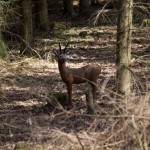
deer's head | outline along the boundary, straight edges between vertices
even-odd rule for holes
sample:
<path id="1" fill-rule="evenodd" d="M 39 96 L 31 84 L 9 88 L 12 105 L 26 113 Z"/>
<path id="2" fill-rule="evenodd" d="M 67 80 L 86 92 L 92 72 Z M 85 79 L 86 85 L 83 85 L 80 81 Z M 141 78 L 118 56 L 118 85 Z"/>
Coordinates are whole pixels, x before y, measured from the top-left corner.
<path id="1" fill-rule="evenodd" d="M 53 51 L 59 62 L 63 62 L 62 63 L 66 61 L 67 57 L 67 55 L 69 55 L 71 51 L 72 50 L 68 50 L 67 47 L 69 43 L 67 43 L 64 49 L 62 49 L 60 43 L 59 44 L 59 49 L 57 50 L 53 50 Z"/>

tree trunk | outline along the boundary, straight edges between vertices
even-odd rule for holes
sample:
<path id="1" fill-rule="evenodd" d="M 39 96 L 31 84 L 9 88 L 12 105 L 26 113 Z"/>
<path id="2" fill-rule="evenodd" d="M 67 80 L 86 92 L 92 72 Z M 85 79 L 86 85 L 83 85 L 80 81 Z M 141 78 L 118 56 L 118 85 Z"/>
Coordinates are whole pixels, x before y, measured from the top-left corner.
<path id="1" fill-rule="evenodd" d="M 91 0 L 91 5 L 95 5 L 97 2 L 97 0 Z"/>
<path id="2" fill-rule="evenodd" d="M 67 15 L 72 16 L 74 15 L 73 4 L 73 0 L 63 0 L 63 4 L 64 10 L 63 11 L 63 15 Z"/>
<path id="3" fill-rule="evenodd" d="M 6 57 L 7 53 L 4 41 L 3 40 L 1 32 L 1 24 L 0 27 L 0 58 L 2 58 Z M 0 18 L 2 21 L 1 17 L 2 19 L 4 14 L 3 13 L 3 7 L 1 2 L 0 4 Z"/>
<path id="4" fill-rule="evenodd" d="M 89 89 L 86 93 L 86 97 L 87 109 L 89 114 L 94 115 L 96 114 L 96 112 L 93 101 L 93 96 L 91 91 Z"/>
<path id="5" fill-rule="evenodd" d="M 40 27 L 42 31 L 47 31 L 48 27 L 48 5 L 47 7 L 48 3 L 47 5 L 47 0 L 40 0 L 38 1 L 39 7 L 39 13 Z"/>
<path id="6" fill-rule="evenodd" d="M 117 89 L 118 93 L 119 93 L 125 96 L 125 97 L 130 95 L 131 91 L 130 92 L 131 84 L 131 74 L 130 70 L 131 58 L 131 43 L 132 25 L 132 16 L 133 0 L 119 0 L 118 3 L 118 14 L 117 33 L 117 48 L 116 53 L 117 57 L 116 61 L 117 69 Z"/>
<path id="7" fill-rule="evenodd" d="M 0 58 L 2 58 L 6 57 L 7 54 L 6 47 L 1 34 L 1 30 L 0 32 Z"/>
<path id="8" fill-rule="evenodd" d="M 79 9 L 80 13 L 82 13 L 86 11 L 87 11 L 88 7 L 89 8 L 91 1 L 89 0 L 80 0 L 79 5 Z"/>
<path id="9" fill-rule="evenodd" d="M 32 22 L 32 13 L 31 0 L 22 0 L 21 3 L 21 10 L 20 25 L 20 34 L 23 40 L 22 39 L 20 54 L 23 55 L 28 55 L 28 56 L 32 55 L 32 51 L 31 50 L 30 45 L 32 45 L 33 41 L 33 37 Z"/>

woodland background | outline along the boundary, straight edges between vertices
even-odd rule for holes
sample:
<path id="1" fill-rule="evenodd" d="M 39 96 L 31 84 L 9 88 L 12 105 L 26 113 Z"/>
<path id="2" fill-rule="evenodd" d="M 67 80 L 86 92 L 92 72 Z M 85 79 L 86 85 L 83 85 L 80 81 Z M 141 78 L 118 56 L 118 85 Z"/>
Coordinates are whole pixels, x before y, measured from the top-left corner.
<path id="1" fill-rule="evenodd" d="M 116 82 L 116 49 L 117 31 L 118 1 L 102 0 L 81 0 L 80 2 L 77 0 L 53 0 L 31 0 L 0 0 L 0 58 L 0 134 L 0 149 L 11 150 L 11 149 L 22 150 L 34 149 L 45 150 L 51 149 L 58 150 L 63 148 L 65 150 L 71 149 L 94 150 L 112 149 L 131 150 L 137 149 L 144 150 L 148 150 L 150 146 L 150 96 L 149 92 L 150 88 L 150 4 L 147 0 L 134 0 L 133 11 L 133 21 L 131 49 L 132 74 L 131 85 L 132 85 L 130 98 L 126 100 L 118 99 L 115 94 Z M 59 41 L 64 46 L 66 42 L 70 42 L 69 47 L 72 51 L 67 63 L 69 67 L 77 68 L 88 64 L 97 63 L 101 65 L 102 71 L 98 84 L 99 88 L 99 94 L 96 103 L 96 115 L 91 115 L 87 113 L 85 91 L 89 89 L 88 84 L 74 85 L 73 89 L 73 103 L 74 107 L 68 111 L 65 106 L 63 107 L 54 101 L 54 97 L 65 101 L 66 86 L 62 81 L 58 69 L 57 62 L 53 54 L 53 49 L 58 49 Z"/>

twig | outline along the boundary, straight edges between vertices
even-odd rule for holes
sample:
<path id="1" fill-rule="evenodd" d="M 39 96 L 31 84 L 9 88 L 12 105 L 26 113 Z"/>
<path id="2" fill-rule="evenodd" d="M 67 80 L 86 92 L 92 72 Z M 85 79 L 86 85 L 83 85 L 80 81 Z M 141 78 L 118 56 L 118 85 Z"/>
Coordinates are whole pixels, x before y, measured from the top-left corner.
<path id="1" fill-rule="evenodd" d="M 82 143 L 80 138 L 76 132 L 75 130 L 74 132 L 76 137 L 82 149 L 82 150 L 86 150 L 85 149 Z"/>
<path id="2" fill-rule="evenodd" d="M 95 18 L 94 19 L 93 23 L 95 26 L 99 17 L 104 11 L 104 10 L 109 3 L 113 1 L 114 0 L 110 0 L 107 2 L 106 3 L 102 8 L 101 10 L 98 10 L 98 12 Z"/>
<path id="3" fill-rule="evenodd" d="M 2 29 L 2 31 L 4 31 L 14 36 L 18 37 L 21 41 L 25 43 L 26 46 L 36 53 L 39 58 L 42 58 L 35 49 L 32 48 L 29 44 L 30 43 L 28 43 L 20 36 L 19 35 L 6 30 Z M 22 55 L 22 54 L 21 53 L 21 55 Z"/>

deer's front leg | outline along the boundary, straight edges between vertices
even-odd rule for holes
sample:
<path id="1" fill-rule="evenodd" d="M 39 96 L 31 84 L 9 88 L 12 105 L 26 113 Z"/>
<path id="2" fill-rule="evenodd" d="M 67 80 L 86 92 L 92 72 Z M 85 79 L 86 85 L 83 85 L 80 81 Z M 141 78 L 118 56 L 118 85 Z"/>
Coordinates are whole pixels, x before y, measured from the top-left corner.
<path id="1" fill-rule="evenodd" d="M 68 100 L 69 105 L 72 106 L 72 84 L 66 84 L 67 88 Z"/>
<path id="2" fill-rule="evenodd" d="M 92 88 L 93 99 L 96 99 L 96 95 L 97 87 L 97 81 L 93 81 L 93 84 L 91 84 Z"/>

